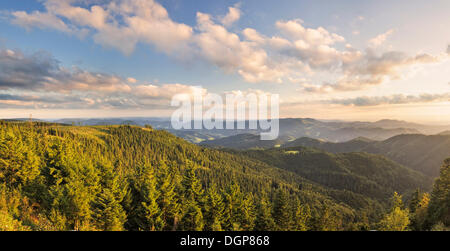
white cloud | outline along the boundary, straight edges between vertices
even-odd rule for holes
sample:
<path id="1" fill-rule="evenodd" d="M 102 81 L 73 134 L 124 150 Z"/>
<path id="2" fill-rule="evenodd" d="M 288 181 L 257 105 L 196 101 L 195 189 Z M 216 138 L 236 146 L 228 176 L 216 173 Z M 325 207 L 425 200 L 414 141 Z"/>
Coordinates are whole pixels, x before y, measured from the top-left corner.
<path id="1" fill-rule="evenodd" d="M 304 28 L 302 20 L 297 19 L 295 20 L 283 21 L 279 21 L 275 24 L 281 31 L 289 37 L 297 41 L 303 41 L 308 44 L 317 46 L 320 45 L 329 45 L 334 44 L 338 42 L 343 42 L 346 40 L 342 36 L 336 35 L 338 34 L 328 32 L 327 30 L 322 27 L 316 28 L 318 29 Z"/>
<path id="2" fill-rule="evenodd" d="M 409 95 L 399 94 L 387 96 L 377 96 L 373 97 L 365 96 L 353 98 L 345 99 L 335 99 L 322 102 L 332 104 L 339 104 L 347 106 L 375 106 L 382 105 L 403 104 L 418 103 L 441 102 L 450 101 L 450 93 L 438 94 L 429 94 L 425 93 L 418 95 Z"/>
<path id="3" fill-rule="evenodd" d="M 404 53 L 392 51 L 377 55 L 373 50 L 368 49 L 365 54 L 360 57 L 356 60 L 352 60 L 345 63 L 342 67 L 343 72 L 342 74 L 335 83 L 325 83 L 318 85 L 309 84 L 304 86 L 300 91 L 319 93 L 327 93 L 341 91 L 354 91 L 366 89 L 369 87 L 379 85 L 388 80 L 404 79 L 406 77 L 402 75 L 404 70 L 413 66 L 431 64 L 441 62 L 447 58 L 440 56 L 434 56 L 427 54 L 421 54 L 411 57 Z"/>
<path id="4" fill-rule="evenodd" d="M 137 80 L 130 77 L 126 79 L 119 76 L 104 73 L 87 71 L 79 68 L 67 69 L 59 65 L 58 61 L 49 54 L 42 52 L 28 55 L 16 50 L 0 50 L 0 102 L 3 106 L 14 107 L 66 108 L 72 109 L 79 108 L 142 108 L 169 107 L 171 98 L 177 94 L 192 94 L 197 93 L 206 94 L 207 90 L 199 87 L 181 84 L 164 84 L 160 85 L 148 84 L 138 84 Z"/>
<path id="5" fill-rule="evenodd" d="M 371 39 L 370 39 L 368 43 L 370 47 L 375 48 L 380 46 L 386 42 L 387 38 L 393 34 L 394 33 L 394 29 L 390 29 L 390 30 Z"/>
<path id="6" fill-rule="evenodd" d="M 137 83 L 137 80 L 135 78 L 129 77 L 128 79 L 127 77 L 127 82 L 132 84 Z"/>
<path id="7" fill-rule="evenodd" d="M 227 15 L 220 19 L 221 23 L 225 26 L 230 26 L 234 23 L 240 19 L 241 15 L 241 10 L 236 6 L 234 7 L 229 7 Z"/>
<path id="8" fill-rule="evenodd" d="M 68 25 L 60 19 L 54 15 L 50 13 L 42 13 L 38 11 L 35 11 L 29 14 L 23 11 L 17 11 L 10 14 L 14 17 L 13 18 L 12 23 L 23 27 L 29 30 L 34 27 L 38 27 L 44 29 L 48 28 L 53 29 L 70 34 L 77 34 L 81 37 L 83 37 L 87 34 L 87 30 L 82 29 L 78 29 L 72 26 Z"/>
<path id="9" fill-rule="evenodd" d="M 192 28 L 187 25 L 178 23 L 172 21 L 164 7 L 152 0 L 118 0 L 112 1 L 105 5 L 94 5 L 89 9 L 72 5 L 77 1 L 67 0 L 47 0 L 44 2 L 47 12 L 45 13 L 35 12 L 28 14 L 24 12 L 14 12 L 12 22 L 27 28 L 35 27 L 44 28 L 51 28 L 70 33 L 78 33 L 79 29 L 70 28 L 61 18 L 67 19 L 73 25 L 83 29 L 89 29 L 94 32 L 94 40 L 98 43 L 110 47 L 118 49 L 126 54 L 132 53 L 137 43 L 141 42 L 153 45 L 159 50 L 169 54 L 176 54 L 184 49 L 192 34 Z"/>
<path id="10" fill-rule="evenodd" d="M 265 43 L 266 38 L 264 37 L 260 34 L 254 29 L 250 28 L 245 28 L 242 33 L 244 36 L 246 40 L 251 41 L 256 43 L 261 44 Z"/>
<path id="11" fill-rule="evenodd" d="M 401 78 L 401 71 L 413 65 L 434 63 L 441 60 L 437 57 L 425 54 L 410 57 L 397 51 L 389 51 L 381 55 L 376 55 L 373 50 L 384 43 L 394 31 L 390 30 L 374 38 L 369 42 L 370 46 L 365 52 L 357 50 L 341 36 L 322 27 L 313 28 L 307 27 L 301 19 L 279 21 L 274 24 L 278 31 L 273 35 L 264 35 L 252 28 L 246 28 L 236 33 L 226 29 L 242 17 L 239 5 L 229 7 L 227 15 L 218 18 L 204 13 L 197 13 L 197 23 L 194 27 L 173 21 L 165 8 L 154 0 L 126 0 L 96 1 L 88 7 L 83 0 L 43 0 L 46 12 L 12 12 L 12 22 L 28 29 L 35 27 L 53 29 L 72 34 L 90 33 L 96 43 L 119 50 L 126 54 L 131 54 L 138 43 L 148 44 L 168 55 L 191 63 L 199 59 L 215 66 L 230 74 L 238 74 L 247 82 L 255 83 L 262 82 L 281 83 L 303 78 L 307 75 L 319 75 L 324 72 L 333 76 L 338 81 L 323 80 L 321 85 L 314 84 L 310 81 L 303 83 L 302 90 L 318 92 L 345 91 L 353 91 L 380 84 L 387 80 Z"/>
<path id="12" fill-rule="evenodd" d="M 151 84 L 147 85 L 140 85 L 133 88 L 133 92 L 137 97 L 144 98 L 154 98 L 165 99 L 170 100 L 174 95 L 179 94 L 187 94 L 192 95 L 196 94 L 205 95 L 209 92 L 205 89 L 197 86 L 192 86 L 181 84 L 172 84 L 154 85 Z"/>
<path id="13" fill-rule="evenodd" d="M 279 71 L 275 66 L 268 65 L 268 56 L 265 50 L 257 46 L 250 42 L 242 41 L 237 34 L 229 32 L 224 26 L 214 23 L 210 15 L 202 13 L 197 13 L 197 29 L 199 32 L 195 37 L 195 43 L 198 48 L 198 53 L 201 57 L 210 62 L 229 72 L 236 72 L 242 76 L 247 82 L 278 81 L 278 77 L 282 77 L 283 73 Z"/>

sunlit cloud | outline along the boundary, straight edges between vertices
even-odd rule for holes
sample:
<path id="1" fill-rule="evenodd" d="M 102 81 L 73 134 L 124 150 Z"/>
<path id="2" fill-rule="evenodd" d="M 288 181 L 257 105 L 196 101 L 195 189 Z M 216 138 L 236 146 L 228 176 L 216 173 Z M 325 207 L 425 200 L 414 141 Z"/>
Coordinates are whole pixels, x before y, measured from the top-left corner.
<path id="1" fill-rule="evenodd" d="M 368 43 L 370 47 L 376 48 L 376 47 L 380 46 L 386 42 L 387 38 L 393 34 L 394 33 L 394 29 L 390 29 L 390 30 L 371 39 L 370 39 Z"/>
<path id="2" fill-rule="evenodd" d="M 432 63 L 436 61 L 434 56 L 426 54 L 409 57 L 405 54 L 397 51 L 389 51 L 377 56 L 373 49 L 383 44 L 394 31 L 393 29 L 377 36 L 369 41 L 369 48 L 364 52 L 355 49 L 345 38 L 322 27 L 313 28 L 305 26 L 303 21 L 299 19 L 277 21 L 274 25 L 281 35 L 267 36 L 251 28 L 244 28 L 240 34 L 230 32 L 227 28 L 240 19 L 242 14 L 239 4 L 228 8 L 228 12 L 222 16 L 216 17 L 201 12 L 197 12 L 197 23 L 195 27 L 173 21 L 164 6 L 152 0 L 117 0 L 84 8 L 82 2 L 69 0 L 58 1 L 46 0 L 44 4 L 46 12 L 35 11 L 30 13 L 20 11 L 12 12 L 11 22 L 29 29 L 34 27 L 53 29 L 68 33 L 84 34 L 91 33 L 94 41 L 107 47 L 115 48 L 128 55 L 132 53 L 138 43 L 148 44 L 165 53 L 176 58 L 193 60 L 198 59 L 208 62 L 220 68 L 226 73 L 239 75 L 247 82 L 254 83 L 265 82 L 276 83 L 293 82 L 290 80 L 308 74 L 319 74 L 323 71 L 330 71 L 340 75 L 337 81 L 331 79 L 325 82 L 307 82 L 299 89 L 307 92 L 326 93 L 336 91 L 356 91 L 380 84 L 390 79 L 398 79 L 400 70 L 416 64 Z M 338 45 L 345 43 L 345 50 L 338 49 Z M 365 19 L 359 16 L 359 20 Z"/>
<path id="3" fill-rule="evenodd" d="M 177 94 L 182 93 L 193 95 L 197 91 L 198 87 L 176 83 L 159 85 L 140 83 L 135 79 L 130 77 L 125 79 L 119 76 L 104 73 L 87 71 L 79 68 L 66 69 L 59 64 L 58 60 L 54 59 L 49 53 L 41 52 L 29 55 L 25 54 L 19 50 L 0 50 L 0 101 L 4 106 L 19 108 L 77 109 L 82 108 L 115 108 L 119 109 L 134 108 L 168 108 L 172 97 Z M 202 93 L 207 93 L 207 89 L 201 89 Z"/>
<path id="4" fill-rule="evenodd" d="M 403 104 L 424 103 L 437 102 L 450 101 L 450 93 L 445 93 L 443 94 L 431 94 L 409 95 L 399 94 L 395 95 L 385 96 L 375 96 L 373 97 L 367 96 L 345 99 L 336 99 L 324 101 L 324 103 L 333 104 L 339 104 L 347 106 L 375 106 L 382 105 Z"/>

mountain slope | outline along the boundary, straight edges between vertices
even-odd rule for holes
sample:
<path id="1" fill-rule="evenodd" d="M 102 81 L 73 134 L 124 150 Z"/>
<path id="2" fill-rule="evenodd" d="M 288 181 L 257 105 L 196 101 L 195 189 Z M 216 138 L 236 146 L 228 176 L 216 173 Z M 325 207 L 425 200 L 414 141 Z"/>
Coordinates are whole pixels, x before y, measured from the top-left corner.
<path id="1" fill-rule="evenodd" d="M 152 230 L 181 230 L 210 229 L 212 223 L 216 224 L 214 229 L 231 230 L 253 230 L 260 201 L 264 198 L 272 209 L 278 195 L 282 193 L 289 198 L 286 203 L 290 215 L 294 215 L 297 201 L 311 210 L 312 218 L 308 226 L 312 229 L 320 230 L 317 220 L 325 214 L 337 223 L 330 225 L 332 229 L 349 229 L 354 221 L 363 214 L 368 215 L 375 222 L 385 203 L 353 192 L 329 188 L 288 171 L 275 167 L 256 159 L 233 153 L 204 148 L 190 143 L 167 132 L 132 126 L 80 126 L 52 125 L 44 123 L 0 123 L 0 196 L 5 199 L 0 204 L 0 213 L 19 220 L 25 229 L 42 230 Z M 208 219 L 211 199 L 219 200 L 224 207 L 224 218 Z M 189 219 L 184 216 L 195 210 L 205 216 L 201 222 L 183 225 Z M 290 226 L 279 226 L 280 229 L 290 229 Z M 245 211 L 249 216 L 243 219 Z M 31 208 L 22 212 L 21 208 Z M 104 210 L 110 207 L 112 211 Z M 0 220 L 0 230 L 3 224 Z"/>
<path id="2" fill-rule="evenodd" d="M 321 149 L 330 152 L 335 153 L 356 152 L 371 144 L 376 141 L 361 137 L 356 138 L 352 140 L 345 142 L 337 143 L 320 140 L 304 137 L 292 141 L 284 144 L 283 143 L 283 147 L 294 147 L 298 146 L 311 147 Z"/>
<path id="3" fill-rule="evenodd" d="M 420 187 L 423 189 L 429 189 L 431 184 L 431 179 L 417 172 L 413 171 L 379 155 L 363 153 L 355 153 L 333 154 L 322 151 L 309 148 L 299 147 L 290 147 L 292 148 L 248 151 L 242 153 L 242 154 L 262 161 L 272 166 L 275 166 L 293 172 L 307 179 L 331 188 L 341 190 L 347 190 L 370 197 L 380 199 L 385 198 L 395 191 L 403 192 L 407 192 L 413 187 Z"/>
<path id="4" fill-rule="evenodd" d="M 376 140 L 384 140 L 396 135 L 403 134 L 438 132 L 450 129 L 448 126 L 430 126 L 422 125 L 400 121 L 385 120 L 376 122 L 358 122 L 324 121 L 308 118 L 287 118 L 279 120 L 280 132 L 280 139 L 284 142 L 302 137 L 308 137 L 321 139 L 333 142 L 341 142 L 350 140 L 357 137 L 364 137 Z M 251 130 L 247 129 L 241 130 L 172 130 L 170 119 L 158 118 L 106 118 L 104 119 L 64 119 L 53 121 L 59 123 L 79 125 L 136 125 L 143 126 L 147 124 L 152 125 L 153 128 L 166 130 L 193 143 L 199 143 L 206 140 L 211 140 L 243 134 L 259 134 L 261 130 Z"/>
<path id="5" fill-rule="evenodd" d="M 450 156 L 450 135 L 425 135 L 413 134 L 411 135 L 399 135 L 383 141 L 370 141 L 357 139 L 341 143 L 325 142 L 302 138 L 285 144 L 283 147 L 301 146 L 312 147 L 335 153 L 352 152 L 364 152 L 383 155 L 401 164 L 432 177 L 437 177 L 439 173 L 439 166 L 444 160 Z"/>
<path id="6" fill-rule="evenodd" d="M 275 140 L 264 141 L 260 140 L 260 136 L 253 134 L 240 134 L 238 135 L 218 139 L 214 140 L 210 140 L 201 142 L 200 145 L 203 146 L 218 148 L 229 148 L 241 150 L 246 149 L 263 149 L 272 148 L 281 145 L 283 141 L 281 139 Z"/>
<path id="7" fill-rule="evenodd" d="M 4 199 L 0 205 L 0 213 L 19 220 L 26 227 L 37 230 L 137 230 L 141 229 L 174 230 L 216 229 L 229 230 L 253 230 L 261 200 L 267 200 L 269 209 L 275 207 L 280 193 L 288 198 L 285 206 L 292 216 L 298 208 L 296 201 L 311 210 L 311 221 L 307 223 L 309 229 L 320 230 L 322 217 L 330 217 L 333 223 L 327 222 L 327 229 L 351 229 L 365 214 L 371 222 L 378 222 L 380 213 L 385 210 L 388 198 L 394 190 L 405 193 L 419 187 L 426 188 L 428 180 L 423 177 L 375 156 L 340 156 L 309 149 L 298 149 L 239 152 L 214 150 L 192 144 L 165 131 L 154 130 L 150 127 L 122 126 L 74 126 L 40 123 L 18 123 L 0 122 L 0 194 Z M 227 215 L 219 219 L 209 218 L 212 200 L 220 200 Z M 200 222 L 188 223 L 192 212 L 204 215 Z M 292 229 L 291 226 L 279 226 L 275 229 Z M 30 208 L 29 212 L 19 209 Z"/>

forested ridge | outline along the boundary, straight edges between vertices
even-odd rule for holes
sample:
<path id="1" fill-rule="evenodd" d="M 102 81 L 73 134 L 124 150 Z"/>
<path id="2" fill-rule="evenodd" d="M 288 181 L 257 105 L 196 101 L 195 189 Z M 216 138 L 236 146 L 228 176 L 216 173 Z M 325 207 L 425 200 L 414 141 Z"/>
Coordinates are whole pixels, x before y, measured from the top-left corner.
<path id="1" fill-rule="evenodd" d="M 413 171 L 406 171 L 408 175 L 402 176 L 403 168 L 392 164 L 387 170 L 381 167 L 392 163 L 367 156 L 335 156 L 330 158 L 340 164 L 326 165 L 339 169 L 314 173 L 314 162 L 303 163 L 309 168 L 299 170 L 289 161 L 299 153 L 313 150 L 297 149 L 238 152 L 229 152 L 205 148 L 192 144 L 165 131 L 154 130 L 150 127 L 122 126 L 70 126 L 44 123 L 0 122 L 0 230 L 145 230 L 313 230 L 393 230 L 446 228 L 449 224 L 448 205 L 449 161 L 442 167 L 441 178 L 435 183 L 432 194 L 417 191 L 407 202 L 396 192 L 390 201 L 393 191 L 405 194 L 419 187 L 426 191 L 428 181 Z M 360 171 L 362 167 L 374 160 L 381 175 L 391 175 L 402 178 L 399 184 L 386 185 L 382 179 Z M 342 177 L 334 185 L 322 176 L 327 173 Z"/>
<path id="2" fill-rule="evenodd" d="M 435 135 L 410 134 L 408 135 L 398 135 L 383 141 L 374 141 L 363 138 L 358 138 L 347 142 L 333 143 L 310 138 L 301 138 L 287 143 L 282 147 L 290 147 L 301 146 L 318 148 L 328 152 L 337 153 L 360 152 L 364 152 L 383 155 L 405 166 L 420 172 L 431 177 L 437 177 L 439 174 L 439 168 L 441 163 L 450 156 L 450 135 L 443 134 Z"/>

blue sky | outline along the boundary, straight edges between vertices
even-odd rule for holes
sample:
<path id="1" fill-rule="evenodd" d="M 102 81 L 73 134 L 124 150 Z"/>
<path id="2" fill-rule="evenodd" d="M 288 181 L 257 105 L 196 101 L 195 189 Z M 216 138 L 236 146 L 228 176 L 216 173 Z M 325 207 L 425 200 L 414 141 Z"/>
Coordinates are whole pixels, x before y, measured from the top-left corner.
<path id="1" fill-rule="evenodd" d="M 39 117 L 97 116 L 99 110 L 106 116 L 140 115 L 145 116 L 166 116 L 165 107 L 171 94 L 199 85 L 207 92 L 218 93 L 254 90 L 280 94 L 282 102 L 281 115 L 287 117 L 312 117 L 328 119 L 371 120 L 394 118 L 433 123 L 450 122 L 449 93 L 449 74 L 450 14 L 450 2 L 445 0 L 421 1 L 416 0 L 388 1 L 289 1 L 249 0 L 245 1 L 169 0 L 116 0 L 112 1 L 96 0 L 45 0 L 0 1 L 0 43 L 4 66 L 0 73 L 0 117 L 25 117 L 32 113 Z M 29 63 L 29 71 L 47 62 L 53 62 L 41 78 L 26 76 L 15 66 Z M 105 19 L 101 19 L 100 13 L 106 13 Z M 45 51 L 46 56 L 35 56 Z M 134 18 L 135 23 L 127 22 Z"/>

